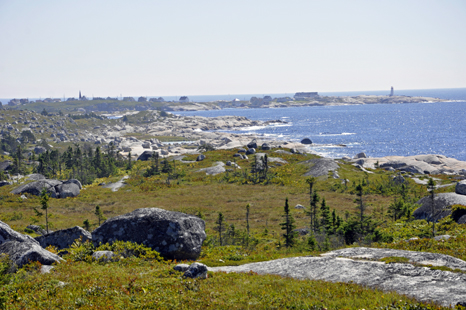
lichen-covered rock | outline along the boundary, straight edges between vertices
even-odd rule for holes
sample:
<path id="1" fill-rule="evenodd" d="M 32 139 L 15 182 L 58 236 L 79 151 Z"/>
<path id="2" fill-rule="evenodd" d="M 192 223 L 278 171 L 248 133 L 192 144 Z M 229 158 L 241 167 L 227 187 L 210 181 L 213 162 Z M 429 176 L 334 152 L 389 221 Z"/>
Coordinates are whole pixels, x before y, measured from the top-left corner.
<path id="1" fill-rule="evenodd" d="M 147 161 L 152 157 L 153 153 L 153 151 L 145 151 L 136 159 L 142 161 Z"/>
<path id="2" fill-rule="evenodd" d="M 194 263 L 189 266 L 189 267 L 185 272 L 183 276 L 189 278 L 200 278 L 204 279 L 207 278 L 207 270 L 208 272 L 207 266 L 201 263 Z"/>
<path id="3" fill-rule="evenodd" d="M 247 144 L 247 146 L 250 150 L 252 148 L 257 149 L 257 142 L 255 140 L 251 141 L 251 142 Z"/>
<path id="4" fill-rule="evenodd" d="M 197 259 L 200 254 L 202 244 L 206 237 L 205 230 L 205 222 L 198 217 L 178 212 L 169 211 L 157 208 L 142 208 L 126 214 L 109 219 L 92 233 L 94 243 L 111 243 L 118 240 L 135 242 L 149 247 L 158 252 L 164 257 L 170 259 Z"/>
<path id="5" fill-rule="evenodd" d="M 8 241 L 0 245 L 0 253 L 9 255 L 10 260 L 12 260 L 19 268 L 26 264 L 37 261 L 44 265 L 51 265 L 56 262 L 58 262 L 62 259 L 57 255 L 52 253 L 42 248 L 38 243 L 34 242 L 26 241 L 22 242 L 16 241 Z"/>
<path id="6" fill-rule="evenodd" d="M 57 247 L 59 250 L 69 248 L 77 238 L 78 239 L 82 238 L 82 243 L 88 240 L 92 240 L 92 236 L 89 232 L 78 226 L 74 227 L 57 231 L 41 236 L 35 238 L 43 248 L 45 248 L 50 245 Z"/>
<path id="7" fill-rule="evenodd" d="M 172 268 L 176 271 L 185 272 L 187 269 L 188 271 L 189 265 L 187 264 L 179 264 L 175 266 Z"/>
<path id="8" fill-rule="evenodd" d="M 28 225 L 26 228 L 31 230 L 38 234 L 43 235 L 45 235 L 47 232 L 39 226 L 37 225 Z"/>
<path id="9" fill-rule="evenodd" d="M 334 171 L 338 169 L 339 167 L 338 163 L 336 163 L 333 159 L 327 158 L 316 158 L 318 159 L 313 159 L 302 162 L 302 164 L 306 165 L 310 167 L 309 171 L 304 174 L 304 176 L 314 176 L 312 177 L 328 176 L 329 171 Z"/>
<path id="10" fill-rule="evenodd" d="M 441 193 L 435 195 L 434 202 L 435 209 L 433 215 L 432 210 L 432 204 L 430 196 L 426 196 L 415 203 L 422 205 L 414 211 L 413 215 L 415 219 L 426 219 L 430 221 L 433 220 L 437 221 L 451 214 L 451 210 L 449 207 L 456 204 L 466 205 L 466 196 L 453 193 Z"/>
<path id="11" fill-rule="evenodd" d="M 9 225 L 5 223 L 0 221 L 0 244 L 10 241 L 26 242 L 30 242 L 38 244 L 38 242 L 31 237 L 27 235 L 24 235 L 15 231 L 15 230 L 11 229 Z"/>

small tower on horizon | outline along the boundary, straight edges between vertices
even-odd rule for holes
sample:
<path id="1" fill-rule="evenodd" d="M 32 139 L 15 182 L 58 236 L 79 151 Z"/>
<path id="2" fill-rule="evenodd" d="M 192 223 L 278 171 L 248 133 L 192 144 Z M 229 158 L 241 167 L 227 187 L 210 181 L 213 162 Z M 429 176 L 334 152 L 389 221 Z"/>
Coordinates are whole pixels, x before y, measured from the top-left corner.
<path id="1" fill-rule="evenodd" d="M 81 91 L 79 91 L 79 99 L 81 99 L 82 98 L 81 93 Z M 393 88 L 392 87 L 392 89 L 393 89 Z"/>
<path id="2" fill-rule="evenodd" d="M 391 90 L 389 97 L 390 96 L 394 96 L 394 89 L 392 85 Z"/>

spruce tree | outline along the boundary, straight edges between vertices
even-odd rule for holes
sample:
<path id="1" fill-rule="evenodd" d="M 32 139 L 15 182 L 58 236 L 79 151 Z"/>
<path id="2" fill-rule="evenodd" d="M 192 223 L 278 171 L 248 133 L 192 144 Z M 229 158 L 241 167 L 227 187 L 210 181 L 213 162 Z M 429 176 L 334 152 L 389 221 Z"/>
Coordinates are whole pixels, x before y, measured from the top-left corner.
<path id="1" fill-rule="evenodd" d="M 219 235 L 219 240 L 220 246 L 223 246 L 223 236 L 222 234 L 224 230 L 225 232 L 225 226 L 223 213 L 219 212 L 217 221 L 216 222 L 217 226 L 215 228 Z"/>
<path id="2" fill-rule="evenodd" d="M 320 211 L 321 209 L 321 224 L 327 234 L 331 232 L 332 222 L 332 220 L 329 207 L 326 204 L 325 198 L 322 198 L 321 206 Z"/>
<path id="3" fill-rule="evenodd" d="M 288 247 L 292 247 L 296 242 L 297 236 L 297 232 L 293 231 L 296 227 L 295 225 L 295 221 L 291 213 L 288 202 L 288 198 L 286 198 L 284 210 L 284 217 L 285 221 L 284 222 L 280 224 L 282 230 L 286 231 L 283 235 L 285 239 L 285 246 Z"/>
<path id="4" fill-rule="evenodd" d="M 431 205 L 431 210 L 432 230 L 432 236 L 435 237 L 435 212 L 436 214 L 435 205 L 435 183 L 433 179 L 431 178 L 430 177 L 427 186 L 430 193 Z"/>
<path id="5" fill-rule="evenodd" d="M 47 234 L 49 233 L 49 227 L 48 216 L 48 212 L 49 204 L 48 206 L 49 196 L 45 187 L 44 187 L 41 192 L 40 197 L 41 209 L 44 210 L 45 210 L 46 230 Z"/>
<path id="6" fill-rule="evenodd" d="M 95 214 L 97 216 L 98 222 L 99 227 L 101 223 L 101 221 L 105 221 L 106 219 L 106 218 L 103 214 L 102 210 L 101 210 L 99 205 L 97 205 L 95 209 L 94 215 Z"/>

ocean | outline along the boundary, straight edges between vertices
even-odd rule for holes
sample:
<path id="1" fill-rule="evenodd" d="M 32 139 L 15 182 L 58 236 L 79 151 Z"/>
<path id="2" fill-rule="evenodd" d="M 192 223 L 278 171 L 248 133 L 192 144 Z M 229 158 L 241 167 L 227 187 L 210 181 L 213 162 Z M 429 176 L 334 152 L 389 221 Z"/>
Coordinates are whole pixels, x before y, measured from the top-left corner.
<path id="1" fill-rule="evenodd" d="M 226 132 L 255 134 L 265 139 L 274 139 L 288 141 L 300 141 L 304 138 L 310 138 L 314 144 L 310 149 L 325 157 L 338 158 L 345 156 L 351 157 L 360 152 L 364 152 L 371 157 L 378 157 L 394 155 L 405 156 L 423 154 L 439 154 L 466 161 L 466 88 L 461 89 L 423 90 L 406 91 L 405 95 L 414 96 L 424 96 L 455 100 L 451 102 L 429 103 L 355 105 L 318 107 L 302 107 L 263 109 L 230 109 L 206 111 L 184 112 L 174 112 L 179 115 L 195 115 L 211 117 L 229 115 L 243 116 L 255 120 L 281 120 L 287 122 L 276 126 L 255 127 Z M 370 92 L 352 93 L 338 93 L 342 95 L 374 94 Z"/>

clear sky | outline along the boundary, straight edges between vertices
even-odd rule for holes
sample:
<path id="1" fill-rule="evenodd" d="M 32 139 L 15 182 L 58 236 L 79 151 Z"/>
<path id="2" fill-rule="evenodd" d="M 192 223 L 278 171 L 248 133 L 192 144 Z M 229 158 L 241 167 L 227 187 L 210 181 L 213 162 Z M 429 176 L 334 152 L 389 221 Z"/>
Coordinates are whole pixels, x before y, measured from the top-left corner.
<path id="1" fill-rule="evenodd" d="M 451 88 L 466 87 L 466 0 L 401 0 L 336 1 L 286 0 L 245 1 L 163 0 L 140 1 L 60 0 L 0 0 L 0 98 L 27 97 L 77 97 L 80 89 L 86 96 L 149 96 L 270 93 L 292 93 L 298 91 L 346 91 L 398 89 Z"/>

